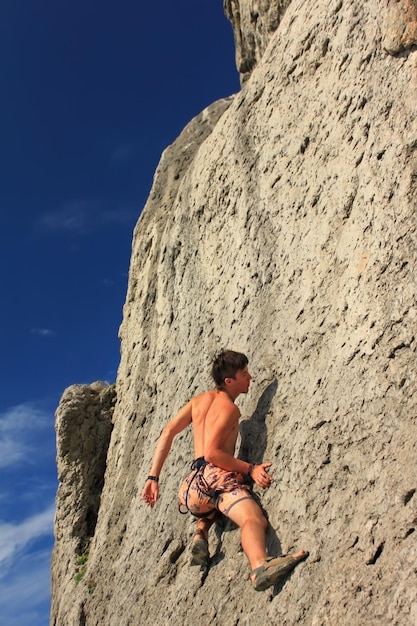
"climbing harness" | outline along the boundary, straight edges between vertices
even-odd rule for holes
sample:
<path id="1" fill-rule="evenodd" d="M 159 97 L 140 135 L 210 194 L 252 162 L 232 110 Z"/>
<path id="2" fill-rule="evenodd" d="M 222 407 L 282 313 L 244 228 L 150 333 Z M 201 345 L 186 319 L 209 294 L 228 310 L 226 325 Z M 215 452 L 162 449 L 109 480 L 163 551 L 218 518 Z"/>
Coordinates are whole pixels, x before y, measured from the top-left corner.
<path id="1" fill-rule="evenodd" d="M 191 469 L 194 473 L 191 477 L 186 479 L 188 483 L 185 498 L 185 502 L 180 502 L 178 506 L 178 511 L 182 514 L 187 514 L 189 511 L 194 517 L 203 518 L 213 515 L 213 509 L 205 513 L 195 513 L 189 509 L 188 504 L 189 491 L 194 481 L 198 478 L 198 484 L 197 488 L 204 496 L 215 499 L 216 494 L 211 492 L 202 475 L 202 471 L 208 463 L 203 457 L 199 457 L 191 464 Z M 185 510 L 181 509 L 185 506 Z"/>

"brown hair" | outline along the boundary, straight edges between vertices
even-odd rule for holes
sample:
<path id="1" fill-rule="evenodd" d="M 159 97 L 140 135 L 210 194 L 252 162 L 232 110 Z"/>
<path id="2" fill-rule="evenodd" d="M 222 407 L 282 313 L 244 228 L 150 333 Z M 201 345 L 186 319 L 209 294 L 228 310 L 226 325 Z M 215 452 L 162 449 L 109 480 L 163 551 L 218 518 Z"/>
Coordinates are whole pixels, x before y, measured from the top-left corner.
<path id="1" fill-rule="evenodd" d="M 217 387 L 223 389 L 225 378 L 235 378 L 236 372 L 239 370 L 243 370 L 248 364 L 248 358 L 244 354 L 230 350 L 223 350 L 214 358 L 212 366 L 212 376 Z"/>

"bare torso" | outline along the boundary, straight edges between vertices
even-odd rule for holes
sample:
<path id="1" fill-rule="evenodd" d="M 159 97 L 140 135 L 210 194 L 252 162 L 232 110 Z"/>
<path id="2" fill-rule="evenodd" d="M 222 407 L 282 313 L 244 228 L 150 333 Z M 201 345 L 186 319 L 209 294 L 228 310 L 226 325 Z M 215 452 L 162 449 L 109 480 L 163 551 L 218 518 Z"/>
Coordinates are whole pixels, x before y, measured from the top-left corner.
<path id="1" fill-rule="evenodd" d="M 236 417 L 229 417 L 230 433 L 229 429 L 223 444 L 222 449 L 228 454 L 234 456 L 235 447 L 239 429 L 239 412 L 229 396 L 223 391 L 214 390 L 206 392 L 195 397 L 191 400 L 192 408 L 192 418 L 194 434 L 194 449 L 195 459 L 204 456 L 204 444 L 207 439 L 207 433 L 213 430 L 219 417 L 230 414 L 232 408 Z"/>

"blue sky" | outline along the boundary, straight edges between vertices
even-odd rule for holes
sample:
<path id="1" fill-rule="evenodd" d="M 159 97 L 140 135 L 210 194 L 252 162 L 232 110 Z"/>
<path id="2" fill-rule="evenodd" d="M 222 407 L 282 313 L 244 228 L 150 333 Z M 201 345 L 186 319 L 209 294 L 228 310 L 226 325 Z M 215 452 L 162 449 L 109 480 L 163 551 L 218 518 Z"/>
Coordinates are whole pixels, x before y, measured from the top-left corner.
<path id="1" fill-rule="evenodd" d="M 74 383 L 115 380 L 119 359 L 118 333 L 126 290 L 133 227 L 146 201 L 161 152 L 204 107 L 239 90 L 231 26 L 223 14 L 223 0 L 162 0 L 154 3 L 131 0 L 2 0 L 0 7 L 0 167 L 0 251 L 1 285 L 0 330 L 0 619 L 2 626 L 45 626 L 49 621 L 49 568 L 53 537 L 54 500 L 56 491 L 54 412 L 64 389 Z"/>

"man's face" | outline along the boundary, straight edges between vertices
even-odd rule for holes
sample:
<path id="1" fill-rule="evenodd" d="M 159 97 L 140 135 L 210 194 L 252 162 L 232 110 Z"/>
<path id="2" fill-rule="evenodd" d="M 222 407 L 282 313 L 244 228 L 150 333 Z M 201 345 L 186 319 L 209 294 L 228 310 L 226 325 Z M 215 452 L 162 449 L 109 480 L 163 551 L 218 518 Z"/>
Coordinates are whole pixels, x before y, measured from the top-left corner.
<path id="1" fill-rule="evenodd" d="M 250 382 L 252 379 L 252 377 L 248 370 L 247 365 L 241 370 L 237 371 L 234 379 L 236 392 L 241 393 L 247 393 L 249 389 Z"/>

